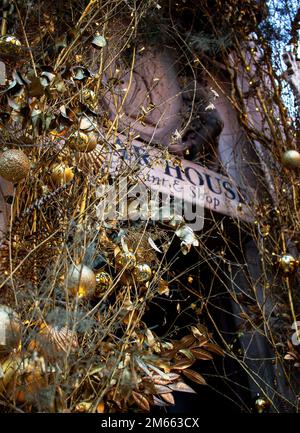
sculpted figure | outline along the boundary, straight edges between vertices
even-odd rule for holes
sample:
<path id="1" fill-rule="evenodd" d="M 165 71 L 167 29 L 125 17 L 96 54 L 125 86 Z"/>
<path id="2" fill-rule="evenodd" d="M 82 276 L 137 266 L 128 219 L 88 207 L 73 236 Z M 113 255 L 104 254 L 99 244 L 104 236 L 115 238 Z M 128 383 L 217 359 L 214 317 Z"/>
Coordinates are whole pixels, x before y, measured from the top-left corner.
<path id="1" fill-rule="evenodd" d="M 147 48 L 137 55 L 132 68 L 113 61 L 106 74 L 105 83 L 109 90 L 106 95 L 105 102 L 113 120 L 118 116 L 118 131 L 125 133 L 133 130 L 139 138 L 147 142 L 168 147 L 170 152 L 186 159 L 200 162 L 207 165 L 215 159 L 217 151 L 218 139 L 224 125 L 222 118 L 212 103 L 213 97 L 211 90 L 194 81 L 189 81 L 184 76 L 182 81 L 187 81 L 187 85 L 181 83 L 177 72 L 178 67 L 175 51 L 169 48 L 161 51 L 151 48 Z"/>

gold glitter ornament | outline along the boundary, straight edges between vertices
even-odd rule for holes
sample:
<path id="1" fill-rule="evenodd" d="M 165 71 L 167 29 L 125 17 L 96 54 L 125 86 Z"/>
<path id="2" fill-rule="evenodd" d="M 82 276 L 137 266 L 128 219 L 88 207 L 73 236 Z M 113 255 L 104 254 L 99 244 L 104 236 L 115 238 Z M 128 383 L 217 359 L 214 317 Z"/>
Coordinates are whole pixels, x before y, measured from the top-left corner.
<path id="1" fill-rule="evenodd" d="M 16 312 L 9 307 L 5 305 L 0 305 L 0 359 L 10 354 L 14 350 L 18 349 L 21 341 L 21 323 L 18 316 Z"/>
<path id="2" fill-rule="evenodd" d="M 134 275 L 137 281 L 141 283 L 145 283 L 149 281 L 150 281 L 152 275 L 152 271 L 149 265 L 145 263 L 143 263 L 135 266 L 134 271 Z"/>
<path id="3" fill-rule="evenodd" d="M 21 42 L 15 36 L 11 35 L 5 35 L 0 37 L 0 50 L 2 54 L 7 55 L 15 55 L 20 53 L 21 49 Z"/>
<path id="4" fill-rule="evenodd" d="M 284 153 L 282 159 L 283 164 L 285 167 L 292 168 L 300 168 L 300 154 L 298 151 L 294 150 L 289 150 L 285 152 Z"/>
<path id="5" fill-rule="evenodd" d="M 4 152 L 0 155 L 0 176 L 1 176 L 8 181 L 13 182 L 17 182 L 21 180 L 27 176 L 30 170 L 30 162 L 28 158 L 22 150 L 11 149 Z"/>
<path id="6" fill-rule="evenodd" d="M 97 134 L 93 132 L 83 133 L 85 132 L 79 131 L 75 131 L 68 139 L 67 143 L 70 148 L 77 151 L 82 152 L 90 152 L 94 150 L 96 148 L 98 140 Z"/>
<path id="7" fill-rule="evenodd" d="M 116 257 L 115 259 L 117 267 L 123 268 L 125 267 L 128 269 L 133 269 L 136 265 L 136 258 L 134 254 L 132 252 L 128 251 L 126 252 L 119 252 Z"/>
<path id="8" fill-rule="evenodd" d="M 96 275 L 96 282 L 97 282 L 95 294 L 96 297 L 100 297 L 102 294 L 106 292 L 106 290 L 110 287 L 112 283 L 112 279 L 110 275 L 106 272 L 104 271 L 102 271 Z"/>
<path id="9" fill-rule="evenodd" d="M 85 265 L 72 265 L 69 270 L 68 275 L 67 282 L 67 286 L 69 291 L 72 295 L 77 296 L 81 298 L 90 297 L 94 295 L 96 286 L 96 276 L 94 272 L 90 268 Z"/>
<path id="10" fill-rule="evenodd" d="M 270 402 L 264 398 L 260 397 L 258 397 L 255 402 L 255 406 L 256 410 L 258 413 L 262 413 L 266 411 L 269 407 L 270 406 Z"/>
<path id="11" fill-rule="evenodd" d="M 299 260 L 294 258 L 291 254 L 285 254 L 283 255 L 277 259 L 277 264 L 279 268 L 280 271 L 286 276 L 294 274 L 297 270 L 299 266 Z"/>
<path id="12" fill-rule="evenodd" d="M 53 182 L 57 185 L 62 185 L 69 182 L 73 179 L 74 175 L 73 169 L 71 168 L 66 164 L 62 162 L 63 163 L 58 163 L 51 166 L 51 178 Z"/>

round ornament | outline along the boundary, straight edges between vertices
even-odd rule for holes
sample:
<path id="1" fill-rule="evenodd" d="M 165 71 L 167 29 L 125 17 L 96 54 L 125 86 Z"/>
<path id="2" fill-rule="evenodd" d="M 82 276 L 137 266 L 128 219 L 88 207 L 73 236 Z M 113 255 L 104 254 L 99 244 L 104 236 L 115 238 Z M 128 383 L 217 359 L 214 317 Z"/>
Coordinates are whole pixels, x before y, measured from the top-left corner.
<path id="1" fill-rule="evenodd" d="M 21 43 L 18 38 L 12 35 L 5 35 L 0 37 L 0 51 L 5 55 L 15 55 L 19 53 L 20 51 Z"/>
<path id="2" fill-rule="evenodd" d="M 101 272 L 99 272 L 96 276 L 97 285 L 96 287 L 95 296 L 98 297 L 105 293 L 107 289 L 111 286 L 112 282 L 112 278 L 111 277 L 107 272 L 103 271 Z"/>
<path id="3" fill-rule="evenodd" d="M 125 267 L 128 269 L 132 269 L 135 267 L 136 263 L 136 258 L 134 254 L 132 252 L 128 251 L 126 252 L 119 252 L 116 257 L 116 263 L 117 267 L 123 268 Z"/>
<path id="4" fill-rule="evenodd" d="M 72 295 L 77 296 L 81 298 L 90 297 L 94 295 L 96 286 L 96 276 L 90 268 L 85 265 L 72 265 L 69 270 L 68 275 L 67 282 L 67 286 L 69 291 Z"/>
<path id="5" fill-rule="evenodd" d="M 63 185 L 69 182 L 73 179 L 74 175 L 74 173 L 72 169 L 67 164 L 63 163 L 58 163 L 51 166 L 51 178 L 55 185 Z"/>
<path id="6" fill-rule="evenodd" d="M 2 153 L 0 157 L 0 176 L 1 176 L 8 181 L 13 182 L 17 182 L 21 180 L 27 176 L 30 170 L 30 162 L 28 158 L 23 151 L 14 149 L 10 149 Z"/>
<path id="7" fill-rule="evenodd" d="M 294 258 L 292 255 L 288 254 L 284 254 L 278 258 L 277 263 L 280 271 L 286 276 L 294 274 L 297 270 L 299 266 L 299 260 Z"/>
<path id="8" fill-rule="evenodd" d="M 300 154 L 298 151 L 294 150 L 289 150 L 285 152 L 284 153 L 282 159 L 283 165 L 289 168 L 299 168 L 300 166 Z"/>
<path id="9" fill-rule="evenodd" d="M 150 281 L 152 275 L 152 271 L 149 265 L 145 263 L 143 263 L 135 266 L 134 271 L 134 275 L 137 281 L 141 283 L 145 283 L 149 281 Z"/>
<path id="10" fill-rule="evenodd" d="M 90 132 L 86 133 L 81 131 L 75 131 L 69 138 L 67 142 L 69 147 L 74 150 L 81 152 L 90 152 L 94 150 L 96 148 L 98 140 L 97 134 L 93 133 L 95 132 Z"/>

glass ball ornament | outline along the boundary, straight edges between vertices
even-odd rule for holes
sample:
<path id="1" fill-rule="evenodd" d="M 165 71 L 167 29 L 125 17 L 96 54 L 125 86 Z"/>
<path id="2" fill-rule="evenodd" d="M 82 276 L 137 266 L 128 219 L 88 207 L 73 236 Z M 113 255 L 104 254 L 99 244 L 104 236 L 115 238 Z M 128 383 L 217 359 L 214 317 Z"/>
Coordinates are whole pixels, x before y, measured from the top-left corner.
<path id="1" fill-rule="evenodd" d="M 299 266 L 299 259 L 295 259 L 292 255 L 288 254 L 284 254 L 277 259 L 277 264 L 280 271 L 286 276 L 288 276 L 294 274 L 297 270 Z"/>
<path id="2" fill-rule="evenodd" d="M 107 272 L 103 271 L 101 272 L 99 272 L 96 276 L 96 282 L 97 282 L 95 294 L 96 297 L 100 297 L 103 293 L 105 293 L 107 289 L 111 286 L 112 282 L 112 278 L 111 277 Z"/>
<path id="3" fill-rule="evenodd" d="M 152 275 L 152 271 L 149 265 L 145 263 L 141 263 L 143 264 L 138 264 L 134 269 L 134 275 L 137 281 L 141 283 L 145 283 L 149 281 L 150 281 Z"/>
<path id="4" fill-rule="evenodd" d="M 94 295 L 96 287 L 96 276 L 92 269 L 85 265 L 72 265 L 69 270 L 67 280 L 67 286 L 68 290 L 71 294 L 80 298 L 92 297 Z"/>
<path id="5" fill-rule="evenodd" d="M 0 359 L 8 355 L 19 347 L 21 342 L 21 322 L 16 312 L 9 307 L 5 305 L 0 305 Z"/>
<path id="6" fill-rule="evenodd" d="M 117 267 L 122 268 L 126 267 L 128 270 L 133 269 L 136 265 L 136 258 L 133 252 L 128 251 L 126 252 L 119 252 L 116 257 L 115 260 Z"/>
<path id="7" fill-rule="evenodd" d="M 14 149 L 9 149 L 1 154 L 0 159 L 0 175 L 6 180 L 12 182 L 18 182 L 23 179 L 27 176 L 30 170 L 30 162 L 28 158 L 24 152 L 20 150 Z"/>
<path id="8" fill-rule="evenodd" d="M 66 164 L 62 162 L 61 163 L 53 164 L 51 167 L 51 178 L 55 185 L 63 185 L 71 181 L 74 177 L 74 173 L 72 168 L 71 168 Z"/>
<path id="9" fill-rule="evenodd" d="M 68 139 L 67 143 L 70 148 L 77 151 L 82 152 L 89 152 L 93 151 L 96 147 L 98 142 L 98 137 L 96 133 L 92 132 L 84 133 L 86 132 L 79 131 L 75 131 Z"/>
<path id="10" fill-rule="evenodd" d="M 289 150 L 285 152 L 284 153 L 282 157 L 282 162 L 285 167 L 292 168 L 300 168 L 300 154 L 298 151 L 294 150 Z"/>

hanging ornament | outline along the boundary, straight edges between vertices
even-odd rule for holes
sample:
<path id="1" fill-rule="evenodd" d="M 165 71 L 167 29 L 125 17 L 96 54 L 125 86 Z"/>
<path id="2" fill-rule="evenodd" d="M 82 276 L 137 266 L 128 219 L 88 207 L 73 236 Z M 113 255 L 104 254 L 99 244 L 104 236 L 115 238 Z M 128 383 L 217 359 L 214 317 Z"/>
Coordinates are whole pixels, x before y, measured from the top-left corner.
<path id="1" fill-rule="evenodd" d="M 93 296 L 95 291 L 96 285 L 96 277 L 94 273 L 90 268 L 85 265 L 72 265 L 69 270 L 68 274 L 67 285 L 69 291 L 72 295 L 80 297 L 89 297 Z"/>
<path id="2" fill-rule="evenodd" d="M 21 43 L 15 36 L 11 35 L 5 35 L 0 37 L 0 50 L 2 54 L 7 55 L 16 55 L 20 53 L 21 49 Z"/>
<path id="3" fill-rule="evenodd" d="M 299 260 L 294 258 L 292 255 L 288 254 L 284 254 L 277 259 L 277 263 L 280 271 L 286 276 L 294 274 L 297 270 L 299 266 Z"/>
<path id="4" fill-rule="evenodd" d="M 145 263 L 143 263 L 135 266 L 134 271 L 134 275 L 137 281 L 141 283 L 145 283 L 149 281 L 150 281 L 152 275 L 152 271 L 149 265 Z"/>
<path id="5" fill-rule="evenodd" d="M 111 285 L 112 283 L 112 279 L 110 275 L 107 272 L 103 271 L 96 275 L 96 282 L 97 282 L 95 294 L 96 297 L 102 297 L 100 296 L 104 294 Z"/>
<path id="6" fill-rule="evenodd" d="M 23 151 L 14 149 L 10 149 L 2 153 L 0 157 L 0 176 L 1 176 L 8 181 L 13 182 L 17 182 L 21 180 L 27 176 L 30 170 L 30 162 L 28 158 Z"/>
<path id="7" fill-rule="evenodd" d="M 70 148 L 77 151 L 82 152 L 89 152 L 93 151 L 96 147 L 97 145 L 98 139 L 97 135 L 93 132 L 83 133 L 85 132 L 79 131 L 75 131 L 69 138 L 67 142 Z"/>
<path id="8" fill-rule="evenodd" d="M 258 413 L 262 413 L 266 411 L 269 407 L 270 406 L 270 402 L 266 399 L 261 397 L 258 397 L 255 402 L 255 408 Z"/>
<path id="9" fill-rule="evenodd" d="M 283 165 L 289 168 L 300 168 L 300 154 L 298 151 L 294 150 L 289 150 L 285 152 L 284 153 L 282 159 Z"/>
<path id="10" fill-rule="evenodd" d="M 16 312 L 9 307 L 5 305 L 0 305 L 0 359 L 6 356 L 19 347 L 21 339 L 21 323 L 18 316 Z"/>
<path id="11" fill-rule="evenodd" d="M 63 163 L 58 163 L 51 166 L 51 178 L 55 185 L 63 185 L 69 182 L 73 179 L 74 175 L 73 169 L 71 168 L 66 164 L 62 162 Z"/>
<path id="12" fill-rule="evenodd" d="M 136 264 L 136 258 L 135 256 L 132 252 L 128 251 L 124 252 L 120 251 L 115 258 L 117 267 L 122 268 L 126 267 L 129 270 L 134 268 Z"/>

